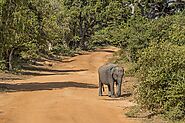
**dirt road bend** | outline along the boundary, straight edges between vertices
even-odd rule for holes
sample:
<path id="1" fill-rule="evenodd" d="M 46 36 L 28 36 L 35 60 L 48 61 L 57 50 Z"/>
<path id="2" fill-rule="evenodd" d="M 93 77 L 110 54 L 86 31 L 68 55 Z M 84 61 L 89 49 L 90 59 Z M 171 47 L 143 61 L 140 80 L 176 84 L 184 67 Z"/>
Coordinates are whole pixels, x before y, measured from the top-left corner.
<path id="1" fill-rule="evenodd" d="M 9 83 L 17 84 L 12 87 L 16 92 L 0 93 L 0 123 L 139 123 L 134 120 L 126 118 L 123 112 L 123 107 L 133 105 L 129 101 L 124 99 L 120 100 L 118 99 L 114 100 L 106 96 L 98 97 L 98 80 L 97 71 L 98 67 L 105 63 L 112 55 L 116 48 L 105 49 L 94 52 L 81 55 L 68 59 L 63 62 L 56 62 L 54 66 L 50 70 L 46 69 L 42 69 L 34 70 L 40 74 L 25 80 L 15 80 Z M 107 91 L 103 94 L 106 95 Z"/>

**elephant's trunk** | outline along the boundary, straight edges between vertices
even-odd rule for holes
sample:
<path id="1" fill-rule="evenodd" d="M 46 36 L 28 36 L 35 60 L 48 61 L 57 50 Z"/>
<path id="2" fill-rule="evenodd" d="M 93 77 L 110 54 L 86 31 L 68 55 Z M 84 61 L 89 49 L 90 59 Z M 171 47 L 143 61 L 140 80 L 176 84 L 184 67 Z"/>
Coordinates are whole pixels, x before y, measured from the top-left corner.
<path id="1" fill-rule="evenodd" d="M 116 87 L 117 92 L 117 96 L 120 97 L 121 95 L 121 90 L 122 80 L 119 80 L 117 84 L 117 89 Z"/>

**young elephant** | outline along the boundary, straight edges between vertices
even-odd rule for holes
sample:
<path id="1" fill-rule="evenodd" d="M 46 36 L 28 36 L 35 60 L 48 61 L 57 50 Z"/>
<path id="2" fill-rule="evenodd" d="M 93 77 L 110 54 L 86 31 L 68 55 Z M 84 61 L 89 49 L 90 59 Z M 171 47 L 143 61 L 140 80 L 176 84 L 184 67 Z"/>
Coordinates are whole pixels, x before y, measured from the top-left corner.
<path id="1" fill-rule="evenodd" d="M 99 77 L 99 96 L 102 96 L 102 90 L 103 84 L 107 85 L 108 87 L 108 95 L 112 97 L 116 97 L 114 95 L 114 82 L 116 82 L 116 87 L 117 93 L 116 91 L 116 96 L 119 96 L 117 97 L 121 96 L 121 89 L 122 79 L 124 74 L 124 70 L 123 68 L 111 63 L 108 63 L 104 65 L 100 67 L 99 67 L 98 71 Z M 104 91 L 104 88 L 103 89 Z"/>

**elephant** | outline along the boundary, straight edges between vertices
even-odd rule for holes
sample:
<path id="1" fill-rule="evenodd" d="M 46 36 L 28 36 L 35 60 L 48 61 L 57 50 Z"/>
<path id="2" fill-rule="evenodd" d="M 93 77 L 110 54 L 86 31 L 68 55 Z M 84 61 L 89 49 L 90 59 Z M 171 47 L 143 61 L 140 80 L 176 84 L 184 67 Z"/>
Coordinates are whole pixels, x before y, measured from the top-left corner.
<path id="1" fill-rule="evenodd" d="M 104 89 L 103 84 L 107 85 L 108 87 L 108 96 L 113 97 L 115 97 L 114 88 L 114 83 L 116 83 L 116 91 L 117 89 L 116 95 L 117 97 L 121 96 L 121 91 L 122 79 L 124 75 L 124 70 L 123 68 L 116 65 L 117 64 L 110 63 L 106 63 L 108 64 L 105 64 L 99 67 L 98 71 L 99 79 L 99 96 L 102 96 L 102 88 L 104 92 Z"/>

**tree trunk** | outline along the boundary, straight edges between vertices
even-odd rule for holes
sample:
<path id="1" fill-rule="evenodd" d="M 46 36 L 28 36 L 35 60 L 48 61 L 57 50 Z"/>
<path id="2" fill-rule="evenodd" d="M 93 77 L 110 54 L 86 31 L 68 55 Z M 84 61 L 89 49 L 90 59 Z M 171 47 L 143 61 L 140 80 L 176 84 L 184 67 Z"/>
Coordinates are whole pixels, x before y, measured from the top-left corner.
<path id="1" fill-rule="evenodd" d="M 9 69 L 8 67 L 9 71 L 12 71 L 13 70 L 12 63 L 12 61 L 14 49 L 13 47 L 12 50 L 10 52 L 9 56 L 9 60 L 8 65 L 9 63 Z"/>
<path id="2" fill-rule="evenodd" d="M 51 51 L 52 50 L 52 46 L 51 42 L 47 42 L 48 44 L 48 50 Z"/>
<path id="3" fill-rule="evenodd" d="M 133 16 L 135 12 L 135 8 L 134 3 L 133 5 L 132 3 L 128 6 L 131 7 L 131 13 Z"/>

